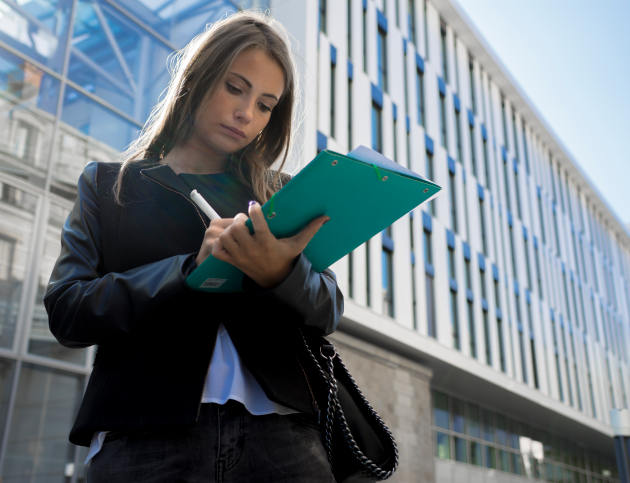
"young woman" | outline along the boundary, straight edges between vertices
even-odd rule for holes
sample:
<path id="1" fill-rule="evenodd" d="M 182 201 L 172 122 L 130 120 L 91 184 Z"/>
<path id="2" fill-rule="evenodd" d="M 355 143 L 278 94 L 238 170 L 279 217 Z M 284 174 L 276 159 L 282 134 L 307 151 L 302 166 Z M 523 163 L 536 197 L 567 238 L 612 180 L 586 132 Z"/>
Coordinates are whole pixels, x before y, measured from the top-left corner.
<path id="1" fill-rule="evenodd" d="M 62 232 L 62 250 L 52 274 L 45 299 L 52 333 L 66 347 L 81 348 L 99 344 L 89 383 L 69 438 L 72 443 L 89 447 L 87 482 L 334 482 L 318 424 L 317 377 L 303 351 L 302 331 L 325 335 L 334 331 L 343 312 L 343 298 L 332 270 L 316 273 L 302 251 L 329 217 L 318 217 L 292 238 L 276 239 L 270 232 L 260 206 L 291 177 L 282 173 L 290 144 L 295 100 L 298 96 L 296 70 L 283 29 L 270 18 L 259 13 L 241 12 L 218 22 L 181 51 L 168 89 L 138 138 L 125 153 L 123 163 L 89 163 L 78 182 L 79 196 Z M 210 255 L 238 267 L 244 274 L 243 293 L 198 293 L 186 287 L 185 278 Z M 223 219 L 209 220 L 190 199 L 190 191 L 197 189 Z M 280 170 L 273 172 L 269 167 L 281 157 Z M 255 235 L 244 224 L 250 215 Z"/>

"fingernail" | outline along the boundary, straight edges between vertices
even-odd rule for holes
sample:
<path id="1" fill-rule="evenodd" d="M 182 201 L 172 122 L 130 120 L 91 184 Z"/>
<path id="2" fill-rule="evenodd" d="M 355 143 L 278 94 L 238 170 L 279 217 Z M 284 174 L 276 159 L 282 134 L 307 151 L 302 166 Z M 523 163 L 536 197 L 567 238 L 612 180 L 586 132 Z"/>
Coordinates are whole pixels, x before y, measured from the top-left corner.
<path id="1" fill-rule="evenodd" d="M 255 201 L 250 201 L 249 204 L 249 206 L 251 206 L 255 204 L 257 202 Z"/>
<path id="2" fill-rule="evenodd" d="M 330 219 L 330 217 L 328 220 L 324 221 L 322 225 L 327 223 Z"/>

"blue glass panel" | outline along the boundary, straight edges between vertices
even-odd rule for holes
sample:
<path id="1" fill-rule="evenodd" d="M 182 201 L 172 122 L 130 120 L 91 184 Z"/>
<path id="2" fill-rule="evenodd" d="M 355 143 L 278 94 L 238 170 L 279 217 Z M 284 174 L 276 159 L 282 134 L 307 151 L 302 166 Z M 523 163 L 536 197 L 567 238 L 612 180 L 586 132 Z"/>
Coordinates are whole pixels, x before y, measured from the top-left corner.
<path id="1" fill-rule="evenodd" d="M 43 187 L 49 159 L 53 128 L 59 93 L 59 82 L 30 63 L 0 48 L 0 150 L 3 154 L 0 160 L 0 171 L 4 171 L 27 180 L 39 187 Z"/>
<path id="2" fill-rule="evenodd" d="M 144 23 L 168 40 L 178 48 L 182 48 L 195 36 L 205 31 L 206 25 L 215 22 L 228 12 L 237 12 L 237 4 L 245 8 L 256 5 L 269 6 L 269 1 L 251 0 L 234 1 L 224 0 L 142 0 L 135 1 L 123 0 L 115 0 L 122 8 L 136 16 Z"/>
<path id="3" fill-rule="evenodd" d="M 0 39 L 9 45 L 46 66 L 58 72 L 62 71 L 66 47 L 67 35 L 72 0 L 44 0 L 30 1 L 20 0 L 0 2 Z"/>
<path id="4" fill-rule="evenodd" d="M 61 117 L 61 121 L 75 128 L 82 133 L 87 135 L 112 147 L 118 151 L 123 151 L 137 136 L 140 127 L 131 123 L 68 86 L 65 93 Z"/>
<path id="5" fill-rule="evenodd" d="M 317 131 L 317 147 L 318 151 L 322 151 L 326 149 L 327 149 L 327 139 L 326 135 L 325 135 L 319 131 Z"/>
<path id="6" fill-rule="evenodd" d="M 157 104 L 160 93 L 167 87 L 170 77 L 166 67 L 170 48 L 158 41 L 105 2 L 97 0 L 78 0 L 76 9 L 68 77 L 88 91 L 100 97 L 105 101 L 143 123 L 146 121 L 153 107 Z"/>

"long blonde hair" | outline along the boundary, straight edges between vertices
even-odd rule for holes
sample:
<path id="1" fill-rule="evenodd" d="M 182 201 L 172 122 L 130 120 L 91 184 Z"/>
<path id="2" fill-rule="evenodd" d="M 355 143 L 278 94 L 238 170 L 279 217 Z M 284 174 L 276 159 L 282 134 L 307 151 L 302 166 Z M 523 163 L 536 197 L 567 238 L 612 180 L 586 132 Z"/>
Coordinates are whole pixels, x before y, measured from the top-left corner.
<path id="1" fill-rule="evenodd" d="M 213 24 L 203 33 L 195 37 L 186 47 L 171 56 L 171 80 L 164 96 L 154 108 L 138 138 L 121 155 L 122 167 L 113 188 L 116 202 L 121 204 L 122 180 L 129 164 L 145 159 L 163 159 L 173 147 L 184 144 L 194 132 L 196 119 L 203 113 L 209 101 L 225 79 L 234 60 L 242 52 L 250 48 L 260 48 L 277 62 L 284 72 L 285 84 L 283 93 L 271 114 L 269 122 L 264 129 L 253 141 L 240 151 L 229 157 L 228 168 L 243 184 L 251 190 L 258 201 L 265 203 L 280 187 L 279 179 L 290 152 L 293 126 L 296 121 L 294 104 L 299 98 L 299 82 L 296 65 L 290 51 L 288 36 L 285 29 L 267 13 L 254 10 L 246 10 L 227 16 Z M 272 178 L 270 168 L 282 154 L 282 162 Z"/>

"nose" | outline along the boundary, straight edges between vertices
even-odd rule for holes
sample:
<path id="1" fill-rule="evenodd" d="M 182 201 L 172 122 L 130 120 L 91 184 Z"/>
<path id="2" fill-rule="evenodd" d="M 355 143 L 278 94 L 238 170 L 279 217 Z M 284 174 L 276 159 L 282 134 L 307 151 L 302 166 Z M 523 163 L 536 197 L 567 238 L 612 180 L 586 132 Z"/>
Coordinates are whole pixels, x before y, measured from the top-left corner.
<path id="1" fill-rule="evenodd" d="M 255 105 L 255 99 L 253 96 L 244 98 L 241 103 L 239 103 L 235 112 L 235 117 L 243 123 L 247 124 L 251 122 L 253 117 L 253 113 Z"/>

